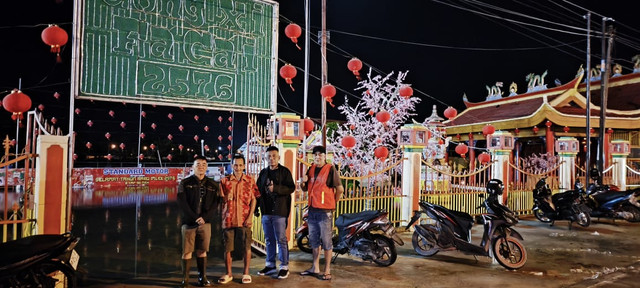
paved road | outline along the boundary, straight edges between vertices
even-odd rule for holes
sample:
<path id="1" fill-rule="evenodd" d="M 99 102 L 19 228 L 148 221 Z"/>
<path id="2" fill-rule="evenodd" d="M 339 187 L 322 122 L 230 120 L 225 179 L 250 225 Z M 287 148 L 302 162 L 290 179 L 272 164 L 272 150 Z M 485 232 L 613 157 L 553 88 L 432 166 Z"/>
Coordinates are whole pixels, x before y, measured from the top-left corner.
<path id="1" fill-rule="evenodd" d="M 587 228 L 575 226 L 569 231 L 567 222 L 562 221 L 553 227 L 528 218 L 521 221 L 516 227 L 525 239 L 524 243 L 529 257 L 527 264 L 520 270 L 508 271 L 487 257 L 480 257 L 476 260 L 473 256 L 454 251 L 442 252 L 428 259 L 415 254 L 411 245 L 411 234 L 407 232 L 402 234 L 406 244 L 398 248 L 399 256 L 397 262 L 389 267 L 380 267 L 350 256 L 340 256 L 332 267 L 333 281 L 322 281 L 314 278 L 301 276 L 297 274 L 310 266 L 311 256 L 296 249 L 291 251 L 291 276 L 284 281 L 254 274 L 264 266 L 264 257 L 255 255 L 252 261 L 253 287 L 453 287 L 639 287 L 640 261 L 640 225 L 617 220 L 614 225 L 610 220 L 597 221 Z M 176 268 L 167 273 L 146 273 L 139 268 L 135 278 L 129 271 L 107 271 L 123 277 L 116 279 L 103 279 L 92 273 L 79 284 L 85 287 L 175 287 L 179 280 L 179 263 L 176 258 L 167 261 Z M 224 266 L 220 259 L 214 258 L 209 261 L 208 275 L 213 281 L 223 274 Z M 242 285 L 239 281 L 242 261 L 234 261 L 235 281 L 223 286 L 234 287 Z M 481 238 L 481 224 L 473 227 L 474 242 Z M 195 269 L 191 280 L 195 282 Z M 153 263 L 149 265 L 164 265 L 161 263 Z M 147 266 L 147 271 L 154 271 Z"/>

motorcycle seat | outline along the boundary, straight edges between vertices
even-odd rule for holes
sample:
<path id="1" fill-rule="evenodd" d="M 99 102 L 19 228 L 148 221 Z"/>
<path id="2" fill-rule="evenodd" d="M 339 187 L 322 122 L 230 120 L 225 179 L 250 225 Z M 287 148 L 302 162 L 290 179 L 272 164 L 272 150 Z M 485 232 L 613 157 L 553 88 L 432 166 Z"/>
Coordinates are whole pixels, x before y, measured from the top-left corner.
<path id="1" fill-rule="evenodd" d="M 634 191 L 615 191 L 617 192 L 612 191 L 608 191 L 606 192 L 593 195 L 592 196 L 596 201 L 600 203 L 604 203 L 612 200 L 620 198 L 624 198 L 629 195 L 634 193 L 632 192 Z"/>
<path id="2" fill-rule="evenodd" d="M 34 261 L 38 261 L 50 255 L 56 255 L 62 252 L 69 245 L 66 245 L 69 239 L 65 234 L 61 235 L 57 234 L 44 234 L 42 235 L 35 235 L 15 240 L 0 244 L 0 268 L 0 275 L 4 275 L 6 273 L 11 273 L 13 269 L 24 265 L 28 266 Z"/>
<path id="3" fill-rule="evenodd" d="M 369 210 L 356 213 L 346 213 L 339 215 L 335 222 L 336 227 L 345 227 L 362 220 L 366 221 L 376 217 L 380 215 L 382 211 L 376 210 Z"/>

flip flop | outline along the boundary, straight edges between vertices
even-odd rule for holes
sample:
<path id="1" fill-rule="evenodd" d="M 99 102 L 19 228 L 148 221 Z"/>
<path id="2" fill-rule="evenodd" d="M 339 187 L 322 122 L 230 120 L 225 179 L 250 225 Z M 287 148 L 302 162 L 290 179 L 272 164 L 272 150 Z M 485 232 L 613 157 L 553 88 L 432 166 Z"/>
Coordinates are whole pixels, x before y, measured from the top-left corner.
<path id="1" fill-rule="evenodd" d="M 330 273 L 326 274 L 322 274 L 317 276 L 318 279 L 323 280 L 332 280 L 332 277 Z"/>
<path id="2" fill-rule="evenodd" d="M 228 275 L 224 275 L 218 279 L 218 283 L 221 284 L 226 284 L 232 281 L 233 279 L 233 277 Z"/>
<path id="3" fill-rule="evenodd" d="M 300 272 L 301 277 L 302 276 L 310 276 L 317 277 L 318 275 L 319 274 L 308 270 L 304 270 L 306 271 Z"/>
<path id="4" fill-rule="evenodd" d="M 245 274 L 245 275 L 242 276 L 242 283 L 244 284 L 248 284 L 252 282 L 252 279 L 250 275 Z"/>

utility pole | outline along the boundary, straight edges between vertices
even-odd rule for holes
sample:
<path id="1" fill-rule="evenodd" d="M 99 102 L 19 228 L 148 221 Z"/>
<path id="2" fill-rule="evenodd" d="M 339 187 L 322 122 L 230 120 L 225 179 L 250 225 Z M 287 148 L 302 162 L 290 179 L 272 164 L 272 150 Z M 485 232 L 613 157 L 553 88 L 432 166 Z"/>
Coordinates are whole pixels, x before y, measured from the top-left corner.
<path id="1" fill-rule="evenodd" d="M 322 6 L 321 11 L 322 15 L 321 38 L 321 65 L 322 69 L 321 76 L 321 87 L 325 85 L 328 81 L 326 49 L 327 38 L 326 25 L 326 0 L 322 0 Z M 321 110 L 322 140 L 322 146 L 326 148 L 326 100 L 321 96 Z"/>
<path id="2" fill-rule="evenodd" d="M 600 130 L 599 136 L 598 159 L 597 167 L 600 172 L 604 171 L 605 153 L 605 138 L 604 136 L 606 132 L 606 111 L 608 91 L 608 82 L 610 71 L 610 61 L 611 48 L 613 41 L 613 28 L 609 26 L 609 32 L 605 32 L 605 26 L 607 21 L 613 21 L 613 18 L 603 17 L 602 20 L 602 49 L 601 72 L 601 87 L 600 120 L 599 124 Z M 608 46 L 605 51 L 605 39 L 608 39 Z"/>
<path id="3" fill-rule="evenodd" d="M 590 151 L 591 133 L 591 126 L 590 122 L 591 112 L 590 104 L 591 100 L 590 92 L 591 72 L 591 44 L 590 40 L 591 30 L 591 14 L 589 11 L 585 17 L 587 20 L 587 48 L 586 87 L 586 132 L 585 136 L 586 154 L 585 168 L 588 172 L 590 168 L 590 159 L 591 155 Z M 589 183 L 589 177 L 588 173 L 585 173 L 585 188 Z"/>

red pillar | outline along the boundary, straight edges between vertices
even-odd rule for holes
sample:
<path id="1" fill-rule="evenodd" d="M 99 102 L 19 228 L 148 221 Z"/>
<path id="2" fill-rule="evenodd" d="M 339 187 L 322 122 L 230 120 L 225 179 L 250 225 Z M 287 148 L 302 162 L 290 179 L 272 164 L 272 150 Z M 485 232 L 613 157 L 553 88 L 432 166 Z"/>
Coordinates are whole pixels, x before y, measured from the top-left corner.
<path id="1" fill-rule="evenodd" d="M 604 169 L 608 168 L 611 164 L 611 154 L 609 148 L 611 141 L 611 136 L 612 130 L 607 130 L 605 134 L 604 135 L 604 146 L 603 150 L 604 154 Z"/>
<path id="2" fill-rule="evenodd" d="M 554 136 L 554 135 L 551 129 L 551 122 L 547 121 L 546 127 L 547 125 L 546 132 L 546 152 L 551 154 L 552 155 L 556 154 L 554 152 L 555 141 Z"/>
<path id="3" fill-rule="evenodd" d="M 475 165 L 476 159 L 475 152 L 474 148 L 475 146 L 473 138 L 473 133 L 470 132 L 468 135 L 469 139 L 469 162 L 470 160 L 469 167 L 469 172 L 471 172 L 475 170 Z M 471 183 L 475 183 L 475 175 L 473 175 L 469 179 Z"/>

